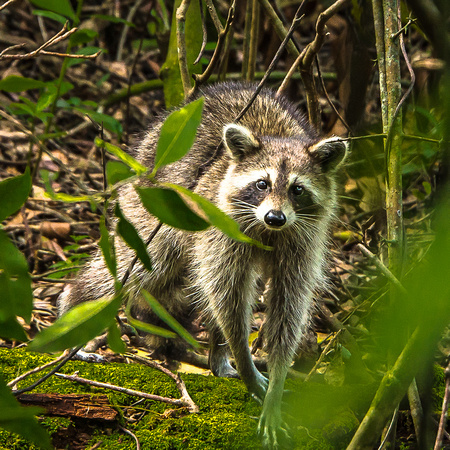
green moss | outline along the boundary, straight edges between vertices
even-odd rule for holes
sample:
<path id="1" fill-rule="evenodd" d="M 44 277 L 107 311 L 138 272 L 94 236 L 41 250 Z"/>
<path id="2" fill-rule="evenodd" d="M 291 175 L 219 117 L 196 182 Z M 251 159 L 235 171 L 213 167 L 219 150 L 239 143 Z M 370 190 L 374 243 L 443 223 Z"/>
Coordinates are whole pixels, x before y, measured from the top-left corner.
<path id="1" fill-rule="evenodd" d="M 443 400 L 445 393 L 445 386 L 446 382 L 445 377 L 445 371 L 442 367 L 437 364 L 433 365 L 433 377 L 432 400 L 433 410 L 437 415 L 441 415 L 442 405 Z"/>
<path id="2" fill-rule="evenodd" d="M 170 414 L 162 414 L 173 406 L 148 400 L 132 408 L 146 413 L 142 419 L 135 423 L 129 424 L 122 421 L 124 426 L 137 436 L 143 448 L 162 449 L 235 449 L 253 449 L 258 441 L 256 434 L 257 418 L 261 409 L 250 397 L 241 381 L 232 379 L 222 379 L 211 376 L 207 377 L 199 375 L 187 374 L 181 376 L 186 384 L 188 391 L 201 410 L 199 414 L 189 414 L 183 407 Z M 70 374 L 77 371 L 79 376 L 159 395 L 178 398 L 179 394 L 173 381 L 161 372 L 138 364 L 94 364 L 70 361 L 59 372 Z M 52 360 L 52 356 L 31 353 L 22 349 L 18 350 L 0 349 L 0 366 L 6 382 L 32 368 L 46 363 Z M 74 383 L 53 376 L 39 386 L 34 392 L 80 393 L 99 393 L 108 395 L 110 402 L 118 408 L 132 405 L 138 399 L 128 395 Z M 107 425 L 90 421 L 91 429 L 84 432 L 89 436 L 86 448 L 102 440 L 102 448 L 119 449 L 135 449 L 135 440 L 118 429 L 117 424 Z M 46 428 L 55 440 L 61 440 L 61 433 L 67 429 L 81 427 L 80 422 L 74 423 L 68 419 L 46 417 L 40 421 Z M 0 430 L 0 445 L 8 449 L 34 449 L 35 447 L 8 432 Z M 20 388 L 30 384 L 42 375 L 34 374 L 18 384 Z"/>
<path id="3" fill-rule="evenodd" d="M 251 398 L 240 380 L 190 374 L 181 374 L 188 391 L 200 410 L 199 414 L 189 414 L 185 408 L 176 408 L 170 405 L 152 401 L 143 401 L 136 405 L 137 398 L 124 394 L 78 384 L 52 376 L 38 387 L 34 392 L 77 393 L 106 394 L 111 402 L 124 416 L 114 424 L 98 422 L 44 417 L 41 422 L 49 432 L 57 448 L 64 448 L 68 443 L 82 440 L 82 448 L 88 448 L 102 440 L 103 449 L 136 449 L 134 438 L 120 429 L 120 425 L 134 433 L 144 449 L 259 449 L 259 440 L 256 431 L 260 408 Z M 286 397 L 286 418 L 296 441 L 287 448 L 332 450 L 343 448 L 358 424 L 357 418 L 369 405 L 373 389 L 360 386 L 337 388 L 317 383 L 288 380 L 285 387 L 292 391 L 291 398 Z M 70 374 L 77 371 L 79 376 L 163 396 L 179 397 L 174 382 L 160 371 L 137 364 L 98 364 L 70 361 L 59 372 Z M 20 350 L 0 349 L 0 369 L 7 381 L 32 368 L 51 361 L 53 357 Z M 15 435 L 0 430 L 0 448 L 15 449 L 36 449 Z M 42 375 L 35 374 L 20 383 L 19 387 L 27 386 Z M 130 423 L 127 418 L 131 412 L 136 412 L 137 421 Z"/>

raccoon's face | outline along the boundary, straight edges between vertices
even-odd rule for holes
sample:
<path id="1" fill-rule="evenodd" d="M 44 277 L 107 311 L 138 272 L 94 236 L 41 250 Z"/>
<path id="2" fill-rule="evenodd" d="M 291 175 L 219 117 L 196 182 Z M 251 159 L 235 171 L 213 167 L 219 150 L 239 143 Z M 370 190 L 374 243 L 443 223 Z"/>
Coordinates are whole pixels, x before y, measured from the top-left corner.
<path id="1" fill-rule="evenodd" d="M 336 203 L 334 175 L 336 169 L 345 157 L 347 145 L 340 138 L 329 138 L 310 145 L 305 144 L 305 137 L 291 138 L 255 137 L 249 129 L 240 125 L 230 124 L 224 127 L 224 144 L 232 158 L 226 177 L 221 183 L 219 206 L 239 222 L 244 232 L 268 230 L 276 232 L 290 229 L 305 232 L 318 227 L 322 219 L 333 215 Z"/>

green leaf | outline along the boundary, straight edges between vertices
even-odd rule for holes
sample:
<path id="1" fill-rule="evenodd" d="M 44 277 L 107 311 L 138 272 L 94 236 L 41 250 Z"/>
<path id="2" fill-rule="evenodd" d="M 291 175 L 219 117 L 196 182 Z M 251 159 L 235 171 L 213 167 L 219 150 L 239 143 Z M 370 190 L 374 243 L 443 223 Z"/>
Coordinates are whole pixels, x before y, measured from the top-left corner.
<path id="1" fill-rule="evenodd" d="M 107 266 L 110 272 L 115 279 L 117 278 L 117 262 L 115 257 L 114 238 L 109 233 L 105 225 L 105 220 L 103 216 L 100 222 L 101 240 L 100 238 L 99 245 L 100 247 Z"/>
<path id="2" fill-rule="evenodd" d="M 30 2 L 40 8 L 49 10 L 55 13 L 69 18 L 75 21 L 77 19 L 73 9 L 69 0 L 30 0 Z"/>
<path id="3" fill-rule="evenodd" d="M 426 194 L 429 195 L 431 194 L 432 190 L 431 184 L 429 182 L 425 181 L 423 182 L 422 183 L 422 184 Z"/>
<path id="4" fill-rule="evenodd" d="M 91 201 L 92 197 L 86 195 L 80 196 L 73 196 L 69 194 L 61 193 L 49 192 L 45 192 L 46 196 L 54 200 L 65 202 L 76 202 Z"/>
<path id="5" fill-rule="evenodd" d="M 36 111 L 40 112 L 45 110 L 51 104 L 52 104 L 56 97 L 56 92 L 51 92 L 48 90 L 41 94 L 36 104 Z"/>
<path id="6" fill-rule="evenodd" d="M 111 116 L 106 114 L 101 113 L 85 108 L 80 107 L 75 109 L 89 116 L 93 121 L 97 122 L 101 126 L 103 123 L 104 128 L 115 133 L 120 137 L 122 135 L 123 129 L 121 124 L 118 120 Z"/>
<path id="7" fill-rule="evenodd" d="M 103 148 L 120 159 L 123 162 L 133 169 L 137 175 L 141 175 L 147 171 L 147 168 L 140 163 L 134 158 L 115 145 L 106 142 L 99 138 L 95 138 L 95 144 L 100 147 Z"/>
<path id="8" fill-rule="evenodd" d="M 150 271 L 152 270 L 152 266 L 150 258 L 147 251 L 147 247 L 132 224 L 124 217 L 120 208 L 119 203 L 116 203 L 115 210 L 115 214 L 118 219 L 117 227 L 117 231 L 127 244 L 130 247 L 135 250 L 137 256 L 147 270 Z"/>
<path id="9" fill-rule="evenodd" d="M 26 91 L 32 89 L 37 89 L 45 87 L 46 83 L 41 81 L 30 78 L 23 77 L 15 75 L 11 75 L 1 80 L 0 81 L 0 90 L 8 92 L 21 92 Z"/>
<path id="10" fill-rule="evenodd" d="M 200 123 L 204 101 L 202 97 L 188 104 L 179 110 L 172 112 L 165 121 L 162 126 L 157 146 L 155 160 L 155 165 L 152 174 L 156 173 L 157 169 L 162 166 L 169 164 L 182 158 L 190 149 L 193 145 L 198 127 Z"/>
<path id="11" fill-rule="evenodd" d="M 121 339 L 121 335 L 120 330 L 117 323 L 115 321 L 108 329 L 108 333 L 107 338 L 109 347 L 116 353 L 125 353 L 127 349 L 125 342 Z"/>
<path id="12" fill-rule="evenodd" d="M 31 189 L 31 179 L 29 167 L 27 167 L 23 175 L 21 175 L 3 180 L 0 184 L 0 222 L 1 222 L 14 213 L 22 206 L 28 197 Z"/>
<path id="13" fill-rule="evenodd" d="M 80 345 L 82 345 L 102 333 L 106 328 L 110 327 L 121 304 L 122 298 L 120 294 L 112 298 L 104 298 L 90 301 L 79 304 L 72 308 L 61 317 L 51 326 L 41 331 L 28 346 L 31 351 L 48 352 L 55 352 Z"/>
<path id="14" fill-rule="evenodd" d="M 191 210 L 174 190 L 165 188 L 157 187 L 146 188 L 140 187 L 135 187 L 145 208 L 162 222 L 176 228 L 192 231 L 198 231 L 206 229 L 210 224 Z"/>
<path id="15" fill-rule="evenodd" d="M 107 15 L 95 14 L 91 16 L 93 17 L 113 23 L 121 23 L 127 25 L 127 26 L 135 28 L 135 26 L 133 23 L 126 20 L 122 18 L 110 15 Z"/>
<path id="16" fill-rule="evenodd" d="M 41 448 L 48 449 L 52 449 L 49 436 L 46 431 L 37 421 L 34 415 L 41 413 L 43 409 L 31 407 L 22 407 L 19 402 L 15 399 L 10 390 L 6 385 L 2 377 L 0 375 L 0 427 L 19 435 L 25 439 L 36 444 Z"/>
<path id="17" fill-rule="evenodd" d="M 23 328 L 20 324 L 15 316 L 11 316 L 4 318 L 0 318 L 0 337 L 8 339 L 16 340 L 22 342 L 28 341 L 28 337 L 25 332 Z M 0 286 L 2 284 L 0 278 Z"/>
<path id="18" fill-rule="evenodd" d="M 0 308 L 0 322 L 4 323 L 0 328 L 0 336 L 8 338 L 16 338 L 20 340 L 27 340 L 26 335 L 20 331 L 15 317 L 19 316 L 28 322 L 31 317 L 33 303 L 33 299 L 31 287 L 31 280 L 28 271 L 28 265 L 26 259 L 22 254 L 12 243 L 4 232 L 0 230 L 0 291 L 1 295 Z"/>
<path id="19" fill-rule="evenodd" d="M 99 47 L 89 46 L 88 47 L 84 47 L 75 52 L 75 54 L 80 55 L 88 56 L 93 55 L 99 51 L 100 49 Z M 86 62 L 86 59 L 82 58 L 69 58 L 69 60 L 67 64 L 67 67 L 69 67 L 80 64 Z"/>
<path id="20" fill-rule="evenodd" d="M 186 329 L 179 324 L 155 298 L 145 290 L 141 290 L 142 294 L 144 298 L 150 306 L 155 314 L 168 325 L 181 337 L 185 340 L 191 345 L 195 348 L 198 348 L 199 346 L 198 342 L 194 339 Z"/>
<path id="21" fill-rule="evenodd" d="M 87 43 L 91 41 L 98 36 L 98 32 L 92 29 L 86 28 L 82 28 L 84 29 L 79 29 L 70 36 L 70 42 L 73 46 L 86 44 Z"/>
<path id="22" fill-rule="evenodd" d="M 181 186 L 169 183 L 164 183 L 162 186 L 172 189 L 181 195 L 184 201 L 194 205 L 202 211 L 204 212 L 210 224 L 221 230 L 224 234 L 237 241 L 248 243 L 267 250 L 271 250 L 271 247 L 265 245 L 249 237 L 240 231 L 239 224 L 222 211 L 216 206 L 201 196 Z"/>
<path id="23" fill-rule="evenodd" d="M 63 24 L 65 24 L 67 20 L 64 16 L 48 11 L 40 10 L 33 10 L 33 15 L 35 15 L 45 17 Z"/>
<path id="24" fill-rule="evenodd" d="M 116 161 L 111 161 L 111 160 L 106 163 L 106 174 L 108 185 L 111 186 L 118 182 L 134 176 L 134 172 L 126 165 L 120 162 Z"/>
<path id="25" fill-rule="evenodd" d="M 166 338 L 175 338 L 178 336 L 173 332 L 161 327 L 146 323 L 132 317 L 127 309 L 127 319 L 129 324 L 134 327 L 138 329 L 147 333 L 152 334 Z"/>

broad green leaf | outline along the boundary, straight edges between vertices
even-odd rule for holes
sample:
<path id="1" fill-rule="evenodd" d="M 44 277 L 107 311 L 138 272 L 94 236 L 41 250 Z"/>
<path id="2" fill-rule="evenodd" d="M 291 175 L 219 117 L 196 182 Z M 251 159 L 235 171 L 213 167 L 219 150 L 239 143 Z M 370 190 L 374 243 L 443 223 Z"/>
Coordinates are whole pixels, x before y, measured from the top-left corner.
<path id="1" fill-rule="evenodd" d="M 51 326 L 41 331 L 28 346 L 31 351 L 48 352 L 55 352 L 80 345 L 82 345 L 102 333 L 105 329 L 109 327 L 114 320 L 123 298 L 119 295 L 112 298 L 103 298 L 82 303 L 72 308 L 61 317 Z"/>
<path id="2" fill-rule="evenodd" d="M 125 342 L 121 339 L 121 335 L 120 330 L 117 323 L 115 321 L 108 329 L 107 341 L 110 348 L 116 353 L 125 353 L 127 349 Z"/>
<path id="3" fill-rule="evenodd" d="M 186 201 L 197 206 L 206 216 L 210 224 L 221 230 L 225 234 L 234 240 L 255 245 L 266 250 L 271 250 L 271 247 L 264 245 L 257 241 L 249 237 L 240 231 L 239 224 L 222 211 L 216 206 L 201 196 L 181 186 L 169 183 L 164 183 L 162 186 L 172 189 L 180 195 Z"/>
<path id="4" fill-rule="evenodd" d="M 147 251 L 147 247 L 132 224 L 124 217 L 120 208 L 119 203 L 116 203 L 115 210 L 115 214 L 117 218 L 118 216 L 117 230 L 119 234 L 130 247 L 135 250 L 137 256 L 147 270 L 150 271 L 152 270 L 152 266 L 150 258 Z"/>
<path id="5" fill-rule="evenodd" d="M 32 305 L 32 301 L 31 280 L 28 271 L 28 265 L 26 260 L 22 253 L 15 247 L 4 232 L 0 230 L 0 291 L 1 295 L 0 308 L 0 320 L 6 323 L 11 317 L 20 316 L 27 322 L 31 319 Z M 14 327 L 14 324 L 10 326 Z"/>
<path id="6" fill-rule="evenodd" d="M 105 225 L 105 220 L 103 216 L 100 222 L 100 227 L 101 237 L 99 243 L 104 258 L 107 266 L 110 272 L 115 279 L 117 278 L 117 262 L 115 256 L 114 239 L 110 235 Z"/>
<path id="7" fill-rule="evenodd" d="M 63 24 L 65 24 L 67 20 L 64 16 L 48 11 L 42 10 L 33 10 L 33 15 L 35 15 L 45 17 Z"/>
<path id="8" fill-rule="evenodd" d="M 49 436 L 43 427 L 39 424 L 34 416 L 42 412 L 42 408 L 28 407 L 22 407 L 19 402 L 15 399 L 10 390 L 6 385 L 2 377 L 0 375 L 0 427 L 11 432 L 19 435 L 28 441 L 33 442 L 41 448 L 46 449 L 52 449 Z"/>
<path id="9" fill-rule="evenodd" d="M 106 163 L 106 176 L 108 184 L 110 187 L 118 182 L 131 177 L 135 175 L 133 171 L 129 167 L 129 166 L 117 161 L 111 161 L 111 160 Z"/>
<path id="10" fill-rule="evenodd" d="M 146 323 L 134 318 L 130 314 L 127 309 L 127 318 L 128 322 L 131 326 L 147 333 L 152 334 L 166 338 L 175 338 L 177 337 L 176 333 L 161 327 Z"/>
<path id="11" fill-rule="evenodd" d="M 16 340 L 22 342 L 28 341 L 29 339 L 25 332 L 23 328 L 20 324 L 15 316 L 11 316 L 0 319 L 0 337 L 8 339 Z M 1 285 L 1 279 L 0 281 L 0 287 Z"/>
<path id="12" fill-rule="evenodd" d="M 23 77 L 15 75 L 11 75 L 1 80 L 0 81 L 0 90 L 8 92 L 21 92 L 26 91 L 32 89 L 36 89 L 45 87 L 46 83 L 41 81 L 30 78 Z"/>
<path id="13" fill-rule="evenodd" d="M 95 144 L 113 154 L 130 167 L 136 172 L 136 174 L 140 175 L 146 172 L 147 168 L 140 163 L 134 158 L 115 145 L 106 142 L 99 138 L 95 138 Z"/>
<path id="14" fill-rule="evenodd" d="M 198 348 L 199 344 L 198 343 L 183 326 L 179 324 L 155 298 L 145 290 L 142 290 L 142 294 L 144 298 L 150 306 L 155 314 L 168 325 L 181 337 L 194 347 Z"/>
<path id="15" fill-rule="evenodd" d="M 31 179 L 29 167 L 27 167 L 23 175 L 15 176 L 17 177 L 8 178 L 0 182 L 0 222 L 1 222 L 14 213 L 22 206 L 28 197 L 31 189 Z"/>
<path id="16" fill-rule="evenodd" d="M 210 224 L 191 210 L 174 190 L 165 188 L 157 187 L 146 188 L 140 187 L 135 187 L 145 208 L 162 222 L 176 228 L 192 231 L 199 231 L 207 228 Z"/>
<path id="17" fill-rule="evenodd" d="M 69 0 L 30 0 L 30 2 L 40 8 L 48 10 L 66 17 L 76 21 L 76 16 Z"/>
<path id="18" fill-rule="evenodd" d="M 202 97 L 171 113 L 164 122 L 161 129 L 156 151 L 155 164 L 152 174 L 155 174 L 158 168 L 178 160 L 184 156 L 190 149 L 193 145 L 198 127 L 200 123 L 204 101 Z"/>

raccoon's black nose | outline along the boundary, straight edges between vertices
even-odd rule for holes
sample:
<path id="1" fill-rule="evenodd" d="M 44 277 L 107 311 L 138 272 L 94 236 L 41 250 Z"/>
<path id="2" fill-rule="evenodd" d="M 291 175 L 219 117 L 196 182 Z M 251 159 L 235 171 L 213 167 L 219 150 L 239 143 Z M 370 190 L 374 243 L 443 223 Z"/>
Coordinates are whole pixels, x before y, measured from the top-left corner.
<path id="1" fill-rule="evenodd" d="M 283 226 L 286 222 L 286 217 L 284 213 L 281 211 L 271 210 L 264 216 L 264 220 L 268 226 L 279 227 Z"/>

